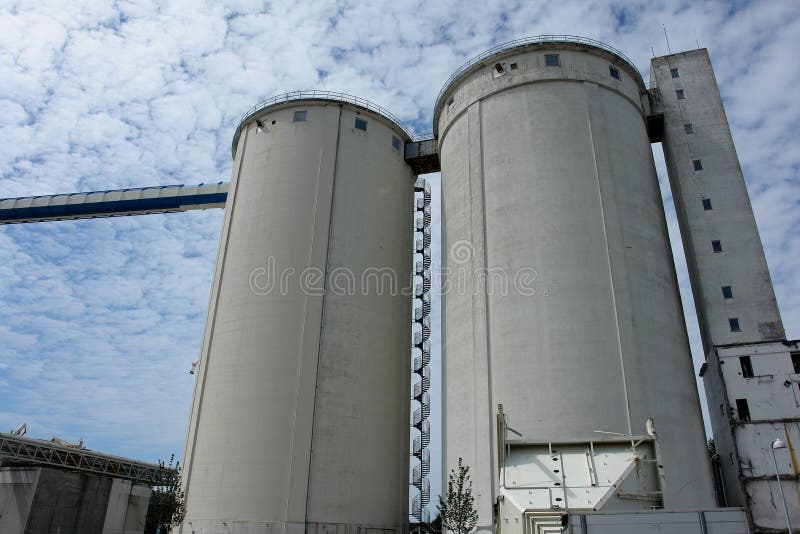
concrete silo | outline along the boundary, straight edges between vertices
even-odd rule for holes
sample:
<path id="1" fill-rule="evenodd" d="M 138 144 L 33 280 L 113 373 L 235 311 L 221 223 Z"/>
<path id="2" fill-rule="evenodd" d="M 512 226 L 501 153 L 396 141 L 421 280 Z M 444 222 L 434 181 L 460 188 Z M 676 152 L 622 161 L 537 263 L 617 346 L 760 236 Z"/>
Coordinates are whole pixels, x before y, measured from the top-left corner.
<path id="1" fill-rule="evenodd" d="M 408 490 L 411 297 L 399 290 L 411 280 L 414 174 L 402 155 L 408 135 L 402 125 L 378 107 L 351 97 L 326 92 L 275 97 L 246 115 L 234 136 L 234 165 L 200 359 L 185 452 L 186 517 L 181 532 L 237 532 L 248 533 L 321 531 L 356 532 L 358 528 L 401 529 L 408 521 Z M 391 271 L 395 288 L 385 276 Z"/>
<path id="2" fill-rule="evenodd" d="M 440 94 L 433 113 L 442 169 L 443 258 L 446 292 L 443 298 L 444 469 L 446 474 L 462 456 L 475 481 L 480 530 L 491 530 L 494 516 L 504 529 L 548 527 L 564 511 L 675 509 L 714 506 L 713 491 L 697 391 L 665 219 L 646 126 L 647 93 L 639 73 L 628 58 L 608 46 L 584 38 L 517 41 L 483 54 L 456 71 Z"/>

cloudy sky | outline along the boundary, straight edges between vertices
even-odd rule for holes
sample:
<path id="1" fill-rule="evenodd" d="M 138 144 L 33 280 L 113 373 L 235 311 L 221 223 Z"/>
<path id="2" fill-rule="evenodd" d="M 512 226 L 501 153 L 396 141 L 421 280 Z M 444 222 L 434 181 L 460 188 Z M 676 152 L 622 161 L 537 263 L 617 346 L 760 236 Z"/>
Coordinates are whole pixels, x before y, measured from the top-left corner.
<path id="1" fill-rule="evenodd" d="M 800 150 L 798 144 L 800 65 L 795 55 L 800 41 L 800 6 L 795 0 L 658 2 L 634 1 L 501 1 L 355 2 L 331 0 L 301 1 L 157 2 L 129 0 L 68 2 L 45 0 L 34 2 L 0 2 L 0 198 L 163 184 L 228 181 L 231 166 L 230 141 L 241 114 L 262 97 L 297 89 L 329 89 L 355 94 L 388 108 L 419 133 L 431 131 L 432 104 L 442 83 L 461 62 L 499 43 L 535 34 L 576 34 L 602 40 L 626 52 L 648 79 L 649 57 L 667 53 L 662 24 L 666 25 L 672 52 L 707 46 L 712 58 L 746 176 L 789 338 L 800 338 Z M 222 218 L 221 209 L 178 214 L 0 227 L 0 431 L 27 422 L 30 437 L 84 439 L 89 448 L 151 461 L 181 453 L 193 381 L 187 370 L 198 354 Z M 654 145 L 697 367 L 702 355 L 674 211 L 663 178 L 663 158 Z M 434 388 L 438 387 L 438 349 L 434 361 Z M 432 455 L 436 463 L 440 448 L 435 434 Z M 430 177 L 438 199 L 438 175 Z M 440 481 L 435 476 L 432 491 L 437 495 Z"/>

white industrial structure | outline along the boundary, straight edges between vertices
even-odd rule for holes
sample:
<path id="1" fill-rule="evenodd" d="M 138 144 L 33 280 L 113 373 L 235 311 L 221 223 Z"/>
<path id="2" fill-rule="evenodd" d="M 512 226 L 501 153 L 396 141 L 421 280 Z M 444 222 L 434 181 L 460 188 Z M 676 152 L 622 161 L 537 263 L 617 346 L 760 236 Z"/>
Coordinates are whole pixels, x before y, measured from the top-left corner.
<path id="1" fill-rule="evenodd" d="M 443 296 L 444 468 L 449 471 L 461 456 L 473 468 L 478 490 L 479 530 L 494 530 L 493 506 L 503 521 L 526 513 L 608 509 L 627 510 L 706 508 L 714 506 L 713 487 L 688 341 L 658 183 L 647 130 L 648 95 L 638 71 L 623 55 L 597 43 L 532 41 L 488 54 L 460 69 L 439 95 L 434 116 L 442 170 L 443 264 L 451 277 L 465 270 L 466 290 Z M 504 441 L 497 406 L 516 435 Z M 524 270 L 531 269 L 532 286 L 520 287 Z M 468 259 L 460 258 L 458 247 L 465 242 L 471 247 Z M 509 292 L 497 286 L 503 276 L 508 277 Z"/>
<path id="2" fill-rule="evenodd" d="M 800 443 L 800 354 L 797 342 L 787 342 L 754 216 L 712 66 L 706 50 L 696 50 L 653 59 L 651 74 L 657 85 L 664 116 L 664 152 L 687 261 L 706 360 L 702 373 L 717 452 L 714 464 L 723 476 L 722 505 L 744 506 L 755 532 L 783 532 L 787 526 L 782 500 L 785 496 L 792 524 L 800 526 L 800 467 L 794 447 Z M 775 450 L 777 466 L 773 464 L 772 441 L 783 439 L 787 449 Z M 782 495 L 777 479 L 785 486 Z"/>
<path id="3" fill-rule="evenodd" d="M 411 299 L 397 285 L 407 286 L 411 279 L 414 173 L 404 159 L 403 148 L 409 138 L 403 127 L 381 113 L 356 104 L 320 99 L 268 101 L 247 116 L 235 136 L 234 162 L 184 454 L 186 505 L 184 532 L 304 532 L 311 525 L 348 529 L 402 529 L 408 518 L 409 422 Z M 378 287 L 385 272 L 395 277 L 394 287 Z"/>
<path id="4" fill-rule="evenodd" d="M 785 523 L 778 499 L 786 497 L 790 520 L 800 523 L 800 492 L 794 444 L 799 441 L 800 349 L 785 336 L 748 196 L 707 52 L 703 49 L 653 59 L 649 88 L 630 59 L 607 44 L 571 36 L 543 36 L 506 43 L 482 54 L 455 71 L 434 104 L 434 138 L 418 139 L 390 113 L 363 100 L 338 93 L 294 93 L 267 100 L 246 113 L 234 137 L 232 182 L 194 188 L 154 188 L 0 201 L 0 224 L 226 207 L 200 359 L 185 450 L 186 534 L 243 534 L 400 532 L 408 528 L 409 482 L 414 488 L 411 513 L 423 525 L 429 520 L 430 257 L 430 192 L 419 174 L 441 170 L 443 237 L 443 475 L 462 458 L 471 469 L 481 531 L 527 534 L 562 532 L 782 532 Z M 652 142 L 663 142 L 707 358 L 703 371 L 718 453 L 709 461 L 677 281 L 651 149 Z"/>

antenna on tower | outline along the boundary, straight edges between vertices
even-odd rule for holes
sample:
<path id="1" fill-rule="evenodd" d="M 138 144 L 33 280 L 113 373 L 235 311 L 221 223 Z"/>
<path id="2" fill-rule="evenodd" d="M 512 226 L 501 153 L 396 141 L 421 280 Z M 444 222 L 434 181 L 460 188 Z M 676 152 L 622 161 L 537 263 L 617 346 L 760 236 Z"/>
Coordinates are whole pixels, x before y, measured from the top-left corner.
<path id="1" fill-rule="evenodd" d="M 671 55 L 671 50 L 667 34 L 666 26 L 663 24 L 662 23 L 663 32 L 664 30 L 665 39 L 669 55 L 670 53 Z"/>
<path id="2" fill-rule="evenodd" d="M 698 38 L 696 29 L 695 28 L 694 32 L 697 48 L 698 49 L 702 48 L 700 46 L 699 40 Z"/>

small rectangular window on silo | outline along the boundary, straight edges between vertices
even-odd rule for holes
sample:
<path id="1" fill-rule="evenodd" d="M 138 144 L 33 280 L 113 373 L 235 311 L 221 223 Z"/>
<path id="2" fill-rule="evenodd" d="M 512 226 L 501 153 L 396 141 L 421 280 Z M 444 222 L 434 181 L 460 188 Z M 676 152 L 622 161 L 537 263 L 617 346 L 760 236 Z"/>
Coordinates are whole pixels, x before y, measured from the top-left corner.
<path id="1" fill-rule="evenodd" d="M 356 119 L 355 117 L 355 128 L 361 130 L 366 131 L 367 129 L 367 121 L 363 119 L 357 117 Z"/>
<path id="2" fill-rule="evenodd" d="M 740 324 L 738 318 L 729 318 L 729 324 L 731 332 L 740 332 L 741 330 Z"/>
<path id="3" fill-rule="evenodd" d="M 560 57 L 559 54 L 545 54 L 545 66 L 559 66 L 561 65 L 560 61 Z"/>
<path id="4" fill-rule="evenodd" d="M 702 201 L 703 208 L 707 211 L 712 210 L 712 207 L 711 200 L 707 198 L 703 198 Z"/>
<path id="5" fill-rule="evenodd" d="M 609 72 L 611 77 L 620 80 L 620 73 L 618 69 L 612 66 L 609 66 Z"/>
<path id="6" fill-rule="evenodd" d="M 685 94 L 683 89 L 680 89 L 675 91 L 676 95 L 676 97 L 678 100 L 685 99 Z"/>
<path id="7" fill-rule="evenodd" d="M 714 253 L 718 253 L 722 252 L 721 241 L 719 240 L 712 240 L 712 249 Z"/>
<path id="8" fill-rule="evenodd" d="M 687 123 L 685 124 L 684 125 L 685 133 L 688 134 L 693 134 L 693 127 L 692 123 Z"/>
<path id="9" fill-rule="evenodd" d="M 504 64 L 500 63 L 496 63 L 492 71 L 493 78 L 504 76 L 508 73 L 507 72 L 504 66 Z"/>
<path id="10" fill-rule="evenodd" d="M 293 117 L 293 122 L 306 122 L 307 118 L 307 113 L 306 109 L 301 111 L 295 111 Z"/>
<path id="11" fill-rule="evenodd" d="M 679 72 L 677 68 L 672 68 L 674 69 L 670 69 L 672 79 L 673 78 L 678 78 L 679 76 Z"/>
<path id="12" fill-rule="evenodd" d="M 393 136 L 392 139 L 392 144 L 393 148 L 399 151 L 401 146 L 401 142 L 400 139 L 395 136 Z"/>
<path id="13" fill-rule="evenodd" d="M 700 159 L 696 159 L 694 160 L 693 161 L 693 167 L 695 171 L 699 171 L 703 170 L 703 167 L 702 162 Z"/>

